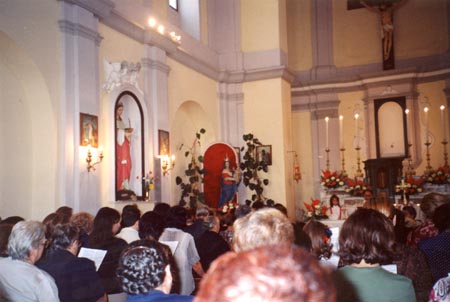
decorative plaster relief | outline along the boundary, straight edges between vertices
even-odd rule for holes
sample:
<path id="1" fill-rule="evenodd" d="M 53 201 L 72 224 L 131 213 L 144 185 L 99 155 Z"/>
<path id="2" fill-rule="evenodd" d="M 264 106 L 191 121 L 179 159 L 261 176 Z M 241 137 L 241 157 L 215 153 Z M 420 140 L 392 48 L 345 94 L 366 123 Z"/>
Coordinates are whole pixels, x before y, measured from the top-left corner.
<path id="1" fill-rule="evenodd" d="M 105 91 L 110 92 L 114 89 L 126 83 L 131 85 L 135 87 L 139 92 L 143 94 L 143 93 L 138 84 L 139 75 L 141 68 L 141 63 L 130 63 L 126 61 L 118 62 L 110 62 L 105 59 L 104 60 L 105 82 L 102 87 Z"/>

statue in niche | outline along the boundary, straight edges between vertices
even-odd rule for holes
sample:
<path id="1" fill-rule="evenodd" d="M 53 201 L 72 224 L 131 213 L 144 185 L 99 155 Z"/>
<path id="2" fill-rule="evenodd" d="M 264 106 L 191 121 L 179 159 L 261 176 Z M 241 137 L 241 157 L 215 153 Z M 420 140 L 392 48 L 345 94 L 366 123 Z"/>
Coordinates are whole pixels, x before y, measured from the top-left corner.
<path id="1" fill-rule="evenodd" d="M 117 141 L 116 151 L 117 183 L 116 191 L 130 190 L 130 178 L 132 166 L 131 149 L 131 138 L 133 130 L 130 125 L 126 126 L 125 122 L 123 121 L 122 116 L 124 109 L 123 104 L 119 102 L 116 106 L 116 119 Z"/>

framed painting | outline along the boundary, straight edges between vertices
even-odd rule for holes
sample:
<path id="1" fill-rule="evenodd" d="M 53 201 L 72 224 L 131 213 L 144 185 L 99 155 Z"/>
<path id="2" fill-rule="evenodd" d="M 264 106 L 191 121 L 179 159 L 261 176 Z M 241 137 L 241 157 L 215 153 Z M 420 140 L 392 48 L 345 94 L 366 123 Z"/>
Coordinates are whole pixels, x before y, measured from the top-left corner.
<path id="1" fill-rule="evenodd" d="M 164 130 L 159 129 L 158 132 L 159 151 L 159 155 L 170 155 L 170 147 L 169 132 Z"/>
<path id="2" fill-rule="evenodd" d="M 268 165 L 272 165 L 272 146 L 270 145 L 264 145 L 260 146 L 256 146 L 256 159 L 258 162 L 262 161 L 266 163 Z"/>
<path id="3" fill-rule="evenodd" d="M 94 148 L 98 148 L 98 118 L 97 116 L 84 113 L 80 113 L 80 146 L 89 146 L 89 145 Z"/>

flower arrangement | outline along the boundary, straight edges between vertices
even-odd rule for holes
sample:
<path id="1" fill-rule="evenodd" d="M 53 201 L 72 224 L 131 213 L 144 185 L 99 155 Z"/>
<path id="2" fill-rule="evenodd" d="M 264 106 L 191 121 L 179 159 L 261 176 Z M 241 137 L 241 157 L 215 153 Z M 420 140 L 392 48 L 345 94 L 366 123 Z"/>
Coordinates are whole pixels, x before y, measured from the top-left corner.
<path id="1" fill-rule="evenodd" d="M 409 176 L 409 177 L 401 179 L 401 184 L 396 185 L 395 188 L 396 193 L 403 194 L 405 193 L 409 195 L 413 195 L 419 193 L 421 193 L 423 189 L 422 188 L 423 180 L 419 178 L 420 179 L 416 179 L 411 176 Z"/>
<path id="2" fill-rule="evenodd" d="M 154 185 L 155 179 L 153 175 L 152 177 L 152 173 L 151 171 L 143 178 L 144 182 L 145 188 L 149 190 L 149 191 L 154 189 Z"/>
<path id="3" fill-rule="evenodd" d="M 321 181 L 321 185 L 327 188 L 337 188 L 345 185 L 345 176 L 342 172 L 338 172 L 336 171 L 332 172 L 328 170 L 324 170 L 323 172 L 322 170 Z"/>
<path id="4" fill-rule="evenodd" d="M 346 192 L 353 196 L 363 196 L 365 190 L 370 189 L 371 189 L 370 186 L 363 181 L 355 178 L 355 180 L 349 179 L 347 179 L 346 184 L 347 182 L 347 187 Z"/>
<path id="5" fill-rule="evenodd" d="M 232 201 L 230 201 L 226 202 L 223 206 L 222 205 L 221 212 L 225 214 L 231 212 L 232 210 L 237 208 L 238 206 L 238 204 Z"/>
<path id="6" fill-rule="evenodd" d="M 446 184 L 450 184 L 450 166 L 443 166 L 423 176 L 423 181 L 428 183 L 440 185 Z"/>
<path id="7" fill-rule="evenodd" d="M 327 211 L 327 206 L 323 204 L 323 202 L 317 199 L 315 200 L 311 199 L 311 203 L 309 204 L 305 202 L 304 203 L 307 213 L 307 217 L 312 218 L 321 219 L 325 219 L 329 217 L 326 215 Z"/>

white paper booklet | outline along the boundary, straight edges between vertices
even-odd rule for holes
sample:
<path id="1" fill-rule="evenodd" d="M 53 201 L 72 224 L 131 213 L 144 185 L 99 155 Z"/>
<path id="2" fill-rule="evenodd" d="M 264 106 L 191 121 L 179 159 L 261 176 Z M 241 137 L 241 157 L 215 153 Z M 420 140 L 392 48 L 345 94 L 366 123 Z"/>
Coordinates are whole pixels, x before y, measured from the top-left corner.
<path id="1" fill-rule="evenodd" d="M 87 248 L 82 247 L 79 252 L 78 257 L 80 257 L 87 258 L 91 260 L 95 263 L 96 270 L 98 271 L 99 268 L 107 252 L 106 250 L 95 249 Z"/>

